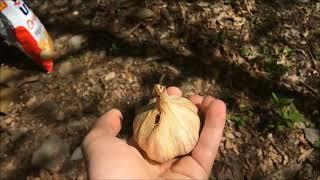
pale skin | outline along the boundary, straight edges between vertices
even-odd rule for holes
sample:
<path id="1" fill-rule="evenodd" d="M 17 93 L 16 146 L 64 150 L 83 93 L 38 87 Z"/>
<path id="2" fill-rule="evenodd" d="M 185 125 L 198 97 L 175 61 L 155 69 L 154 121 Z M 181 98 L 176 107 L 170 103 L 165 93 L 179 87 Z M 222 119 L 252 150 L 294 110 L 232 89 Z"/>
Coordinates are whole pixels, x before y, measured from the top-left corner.
<path id="1" fill-rule="evenodd" d="M 127 141 L 116 137 L 121 128 L 122 115 L 119 110 L 113 109 L 104 114 L 101 118 L 97 120 L 94 126 L 85 138 L 82 145 L 83 149 L 83 153 L 86 161 L 87 173 L 89 179 L 208 179 L 216 157 L 223 132 L 226 118 L 226 107 L 224 102 L 209 96 L 204 97 L 195 95 L 188 98 L 197 106 L 202 117 L 203 125 L 198 142 L 191 153 L 185 156 L 177 158 L 161 164 L 155 164 L 147 160 L 141 153 L 140 149 L 131 143 L 128 144 Z M 182 92 L 176 87 L 169 87 L 167 91 L 169 95 L 174 95 L 181 96 Z"/>

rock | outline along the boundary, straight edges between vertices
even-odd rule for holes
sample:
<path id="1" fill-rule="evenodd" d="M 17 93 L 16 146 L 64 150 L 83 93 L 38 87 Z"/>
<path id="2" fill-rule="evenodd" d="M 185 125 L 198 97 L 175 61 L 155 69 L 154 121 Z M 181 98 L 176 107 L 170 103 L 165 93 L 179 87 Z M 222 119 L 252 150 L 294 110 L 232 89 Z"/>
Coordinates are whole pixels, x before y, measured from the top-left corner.
<path id="1" fill-rule="evenodd" d="M 57 115 L 56 120 L 59 121 L 63 121 L 65 118 L 65 113 L 64 112 L 60 110 L 60 111 L 57 112 Z"/>
<path id="2" fill-rule="evenodd" d="M 37 97 L 36 96 L 32 96 L 26 103 L 26 106 L 30 108 L 31 107 L 37 102 Z"/>
<path id="3" fill-rule="evenodd" d="M 34 107 L 32 113 L 33 113 L 49 121 L 62 121 L 64 118 L 64 112 L 61 111 L 59 106 L 55 101 L 49 100 L 48 100 Z"/>
<path id="4" fill-rule="evenodd" d="M 73 11 L 72 13 L 74 16 L 78 16 L 79 15 L 79 11 Z"/>
<path id="5" fill-rule="evenodd" d="M 24 127 L 18 129 L 17 130 L 11 131 L 10 132 L 10 140 L 11 142 L 15 142 L 27 134 L 28 130 L 29 132 L 28 128 Z"/>
<path id="6" fill-rule="evenodd" d="M 166 7 L 160 9 L 162 10 L 160 11 L 161 15 L 168 23 L 172 23 L 173 22 L 173 18 L 170 14 L 170 13 Z"/>
<path id="7" fill-rule="evenodd" d="M 81 5 L 82 1 L 83 0 L 72 0 L 72 5 L 77 6 Z"/>
<path id="8" fill-rule="evenodd" d="M 67 62 L 62 62 L 64 63 L 60 64 L 58 71 L 60 75 L 64 76 L 78 72 L 81 70 L 81 66 L 78 64 L 73 63 L 68 61 L 65 61 Z"/>
<path id="9" fill-rule="evenodd" d="M 9 147 L 10 141 L 10 137 L 9 133 L 5 132 L 4 133 L 0 133 L 0 137 L 1 139 L 0 144 L 0 148 L 2 151 L 0 154 L 1 156 L 2 154 L 2 153 L 6 151 Z"/>
<path id="10" fill-rule="evenodd" d="M 14 120 L 14 118 L 10 117 L 6 119 L 5 118 L 4 123 L 7 125 L 11 124 Z"/>
<path id="11" fill-rule="evenodd" d="M 308 141 L 312 144 L 315 145 L 320 139 L 320 131 L 319 129 L 311 128 L 304 128 L 303 131 L 304 129 L 305 136 Z"/>
<path id="12" fill-rule="evenodd" d="M 104 77 L 104 81 L 106 81 L 106 82 L 111 80 L 115 78 L 116 76 L 115 72 L 111 72 Z"/>
<path id="13" fill-rule="evenodd" d="M 22 84 L 36 82 L 37 80 L 38 82 L 40 78 L 39 75 L 33 75 L 31 76 L 30 76 L 23 78 Z"/>
<path id="14" fill-rule="evenodd" d="M 274 143 L 274 140 L 272 132 L 271 134 L 270 132 L 267 136 L 268 140 L 270 140 L 270 142 Z"/>
<path id="15" fill-rule="evenodd" d="M 138 8 L 133 12 L 133 16 L 138 20 L 145 20 L 153 17 L 154 16 L 154 12 L 150 9 L 146 8 Z"/>
<path id="16" fill-rule="evenodd" d="M 272 180 L 274 179 L 281 180 L 294 179 L 300 170 L 301 170 L 302 166 L 300 165 L 293 165 L 281 169 L 265 177 L 259 179 L 268 180 Z"/>
<path id="17" fill-rule="evenodd" d="M 72 132 L 85 130 L 87 129 L 87 125 L 85 120 L 83 119 L 76 121 L 72 121 L 68 123 L 67 127 L 68 131 L 71 131 Z"/>
<path id="18" fill-rule="evenodd" d="M 32 166 L 37 168 L 51 170 L 49 171 L 55 172 L 60 165 L 62 165 L 63 161 L 67 158 L 69 150 L 69 145 L 59 138 L 55 137 L 51 137 L 43 142 L 39 148 L 33 153 L 31 162 Z"/>
<path id="19" fill-rule="evenodd" d="M 64 75 L 63 76 L 71 73 L 73 66 L 74 65 L 70 62 L 65 62 L 61 64 L 58 71 L 60 74 L 60 75 Z"/>
<path id="20" fill-rule="evenodd" d="M 8 114 L 9 113 L 11 109 L 13 104 L 15 104 L 18 100 L 19 95 L 19 91 L 15 88 L 11 88 L 1 87 L 0 85 L 0 112 L 6 114 Z"/>
<path id="21" fill-rule="evenodd" d="M 298 179 L 315 179 L 317 178 L 314 173 L 315 171 L 315 170 L 310 163 L 306 163 L 299 172 L 298 175 L 299 176 L 294 176 Z"/>
<path id="22" fill-rule="evenodd" d="M 82 159 L 83 158 L 82 153 L 81 147 L 77 147 L 74 151 L 71 156 L 71 160 L 75 161 L 78 160 Z"/>
<path id="23" fill-rule="evenodd" d="M 0 84 L 6 85 L 10 87 L 14 87 L 18 86 L 18 85 L 22 78 L 23 80 L 23 72 L 15 69 L 5 68 L 0 68 Z"/>
<path id="24" fill-rule="evenodd" d="M 80 35 L 76 35 L 72 37 L 68 40 L 68 46 L 71 51 L 78 51 L 82 49 L 84 45 L 85 41 L 86 43 L 86 38 L 84 36 Z"/>
<path id="25" fill-rule="evenodd" d="M 68 0 L 57 0 L 53 1 L 54 3 L 54 5 L 61 7 L 62 6 L 66 6 L 68 4 Z"/>

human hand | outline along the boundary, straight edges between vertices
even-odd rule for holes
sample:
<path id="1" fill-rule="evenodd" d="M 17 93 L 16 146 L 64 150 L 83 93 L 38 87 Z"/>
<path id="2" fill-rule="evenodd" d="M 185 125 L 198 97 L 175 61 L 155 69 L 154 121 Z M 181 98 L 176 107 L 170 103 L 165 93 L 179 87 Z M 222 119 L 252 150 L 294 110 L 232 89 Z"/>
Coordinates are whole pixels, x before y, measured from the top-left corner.
<path id="1" fill-rule="evenodd" d="M 86 161 L 87 173 L 89 179 L 152 179 L 156 178 L 173 179 L 183 179 L 187 178 L 196 179 L 208 179 L 219 147 L 225 123 L 226 115 L 226 107 L 223 101 L 214 98 L 210 96 L 204 97 L 194 95 L 189 98 L 198 108 L 204 121 L 202 130 L 200 134 L 198 142 L 191 153 L 185 156 L 160 164 L 152 163 L 143 157 L 143 155 L 139 152 L 139 148 L 134 145 L 116 137 L 121 128 L 122 115 L 120 111 L 116 109 L 111 110 L 98 119 L 94 126 L 85 138 L 82 145 L 84 157 Z M 169 95 L 175 95 L 182 96 L 182 92 L 177 87 L 169 87 L 167 91 Z"/>

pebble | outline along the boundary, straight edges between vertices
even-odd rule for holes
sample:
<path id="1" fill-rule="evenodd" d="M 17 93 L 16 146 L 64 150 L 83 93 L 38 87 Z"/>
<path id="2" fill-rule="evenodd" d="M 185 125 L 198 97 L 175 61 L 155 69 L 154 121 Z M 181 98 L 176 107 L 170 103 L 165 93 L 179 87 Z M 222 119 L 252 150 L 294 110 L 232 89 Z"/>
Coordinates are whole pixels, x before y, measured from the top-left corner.
<path id="1" fill-rule="evenodd" d="M 274 143 L 274 139 L 272 133 L 269 133 L 267 136 L 268 140 L 269 140 L 273 143 Z"/>
<path id="2" fill-rule="evenodd" d="M 49 121 L 61 121 L 65 119 L 65 115 L 63 111 L 62 112 L 59 106 L 56 102 L 52 100 L 48 100 L 34 107 L 33 113 L 38 115 L 43 118 Z"/>
<path id="3" fill-rule="evenodd" d="M 58 71 L 61 76 L 64 76 L 78 72 L 83 68 L 78 64 L 73 63 L 68 61 L 61 63 L 59 67 Z"/>
<path id="4" fill-rule="evenodd" d="M 154 12 L 150 9 L 146 8 L 138 8 L 134 11 L 133 16 L 139 20 L 145 20 L 149 18 L 152 18 L 154 16 Z"/>
<path id="5" fill-rule="evenodd" d="M 68 42 L 68 46 L 70 50 L 74 51 L 78 51 L 78 50 L 82 49 L 82 46 L 83 48 L 85 41 L 86 43 L 86 38 L 84 36 L 80 35 L 76 35 L 72 37 L 71 37 Z"/>
<path id="6" fill-rule="evenodd" d="M 72 131 L 73 132 L 78 131 L 85 130 L 87 126 L 85 119 L 80 119 L 82 120 L 74 121 L 69 122 L 67 126 L 68 130 Z"/>
<path id="7" fill-rule="evenodd" d="M 16 130 L 12 131 L 10 131 L 10 140 L 11 142 L 15 142 L 21 138 L 22 137 L 26 135 L 29 130 L 27 129 L 29 128 L 23 127 Z"/>
<path id="8" fill-rule="evenodd" d="M 319 143 L 320 137 L 320 131 L 319 129 L 311 128 L 304 128 L 303 131 L 304 129 L 305 136 L 308 141 L 312 144 L 315 145 L 318 141 Z"/>
<path id="9" fill-rule="evenodd" d="M 104 79 L 106 82 L 111 80 L 115 78 L 116 76 L 115 72 L 111 72 L 105 76 Z"/>
<path id="10" fill-rule="evenodd" d="M 65 113 L 64 112 L 60 110 L 60 111 L 57 112 L 57 115 L 56 120 L 59 121 L 63 121 L 65 118 Z"/>
<path id="11" fill-rule="evenodd" d="M 43 142 L 38 149 L 34 152 L 33 153 L 31 162 L 32 166 L 41 169 L 46 169 L 50 171 L 55 171 L 59 165 L 61 165 L 63 161 L 67 158 L 69 150 L 69 145 L 62 140 L 62 139 L 55 137 L 51 137 Z"/>
<path id="12" fill-rule="evenodd" d="M 72 5 L 76 6 L 81 5 L 82 1 L 83 0 L 72 0 Z"/>
<path id="13" fill-rule="evenodd" d="M 168 23 L 172 23 L 173 22 L 173 18 L 170 14 L 170 13 L 167 8 L 163 7 L 165 8 L 161 8 L 161 15 Z"/>
<path id="14" fill-rule="evenodd" d="M 63 62 L 60 66 L 58 71 L 59 73 L 59 74 L 63 76 L 71 73 L 73 68 L 73 64 L 70 62 Z"/>
<path id="15" fill-rule="evenodd" d="M 64 6 L 68 4 L 68 0 L 57 0 L 53 1 L 54 3 L 54 5 L 59 6 Z"/>
<path id="16" fill-rule="evenodd" d="M 37 97 L 36 96 L 32 96 L 26 103 L 26 106 L 30 108 L 31 107 L 37 102 Z"/>
<path id="17" fill-rule="evenodd" d="M 73 13 L 71 13 L 75 16 L 78 16 L 79 15 L 79 11 L 73 11 Z"/>
<path id="18" fill-rule="evenodd" d="M 10 117 L 6 119 L 5 118 L 4 122 L 7 126 L 8 125 L 12 123 L 14 119 Z"/>
<path id="19" fill-rule="evenodd" d="M 74 151 L 71 156 L 71 160 L 75 161 L 78 160 L 82 159 L 83 158 L 82 153 L 81 147 L 77 147 Z"/>

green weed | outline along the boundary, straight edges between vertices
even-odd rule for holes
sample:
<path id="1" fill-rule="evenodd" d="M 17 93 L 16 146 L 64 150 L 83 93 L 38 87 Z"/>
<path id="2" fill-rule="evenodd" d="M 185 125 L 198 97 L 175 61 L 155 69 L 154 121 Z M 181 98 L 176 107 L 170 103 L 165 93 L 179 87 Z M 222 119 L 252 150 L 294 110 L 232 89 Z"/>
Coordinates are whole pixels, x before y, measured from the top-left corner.
<path id="1" fill-rule="evenodd" d="M 277 116 L 277 118 L 275 124 L 271 125 L 270 126 L 270 127 L 275 128 L 280 131 L 286 128 L 293 128 L 295 123 L 301 122 L 304 121 L 304 117 L 297 109 L 293 102 L 295 100 L 290 98 L 279 97 L 274 93 L 272 93 L 271 103 L 273 111 Z"/>
<path id="2" fill-rule="evenodd" d="M 250 60 L 254 59 L 258 60 L 257 62 L 262 66 L 269 77 L 274 78 L 280 77 L 282 76 L 289 70 L 290 66 L 288 64 L 284 64 L 287 62 L 286 58 L 290 56 L 294 53 L 294 50 L 286 46 L 284 47 L 283 47 L 271 49 L 268 47 L 264 47 L 260 49 L 256 49 L 248 47 L 245 47 L 240 50 L 240 55 Z"/>
<path id="3" fill-rule="evenodd" d="M 289 67 L 282 64 L 278 64 L 276 59 L 270 56 L 266 56 L 264 59 L 265 63 L 265 70 L 271 78 L 281 77 L 282 76 L 289 70 Z"/>
<path id="4" fill-rule="evenodd" d="M 116 43 L 112 43 L 111 48 L 111 50 L 112 52 L 117 51 L 121 49 Z"/>
<path id="5" fill-rule="evenodd" d="M 317 141 L 316 141 L 315 145 L 314 145 L 317 151 L 320 152 L 320 139 Z"/>
<path id="6" fill-rule="evenodd" d="M 265 68 L 265 70 L 271 78 L 274 78 L 283 76 L 289 69 L 289 67 L 285 65 L 281 64 L 278 63 L 278 58 L 279 60 L 282 55 L 288 56 L 292 53 L 292 49 L 288 48 L 286 48 L 276 49 L 276 52 L 273 54 L 271 50 L 267 47 L 264 47 L 262 53 L 264 58 L 263 60 Z"/>
<path id="7" fill-rule="evenodd" d="M 240 52 L 240 55 L 248 59 L 252 59 L 256 58 L 259 54 L 255 51 L 249 48 L 245 47 L 246 48 L 242 48 Z"/>
<path id="8" fill-rule="evenodd" d="M 234 110 L 230 112 L 227 116 L 227 119 L 235 123 L 237 127 L 241 127 L 246 125 L 249 120 L 253 118 L 253 113 L 249 108 L 245 107 L 242 107 L 238 110 Z"/>

